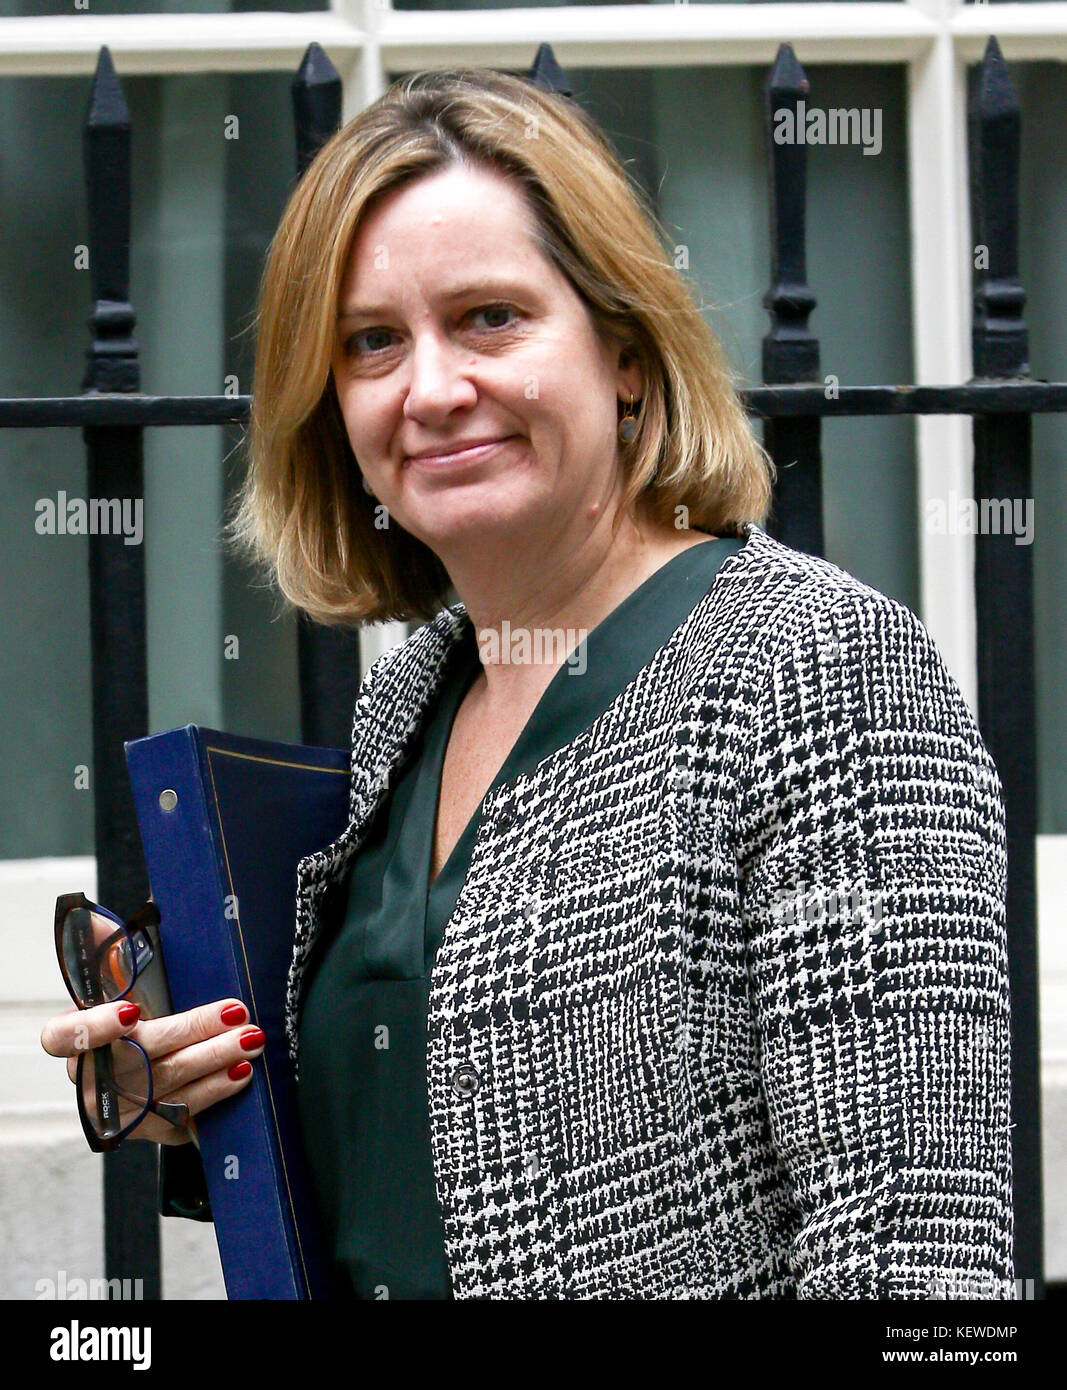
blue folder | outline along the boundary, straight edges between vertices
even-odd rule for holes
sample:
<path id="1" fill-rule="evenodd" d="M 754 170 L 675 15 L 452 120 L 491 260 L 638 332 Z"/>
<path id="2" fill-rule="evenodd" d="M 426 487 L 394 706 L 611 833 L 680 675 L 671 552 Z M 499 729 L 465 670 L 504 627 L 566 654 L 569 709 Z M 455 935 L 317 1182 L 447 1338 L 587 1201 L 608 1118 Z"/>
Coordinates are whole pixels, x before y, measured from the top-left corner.
<path id="1" fill-rule="evenodd" d="M 241 1093 L 204 1111 L 195 1121 L 228 1298 L 236 1299 L 310 1299 L 330 1297 L 329 1263 L 314 1207 L 298 1119 L 296 1090 L 283 1035 L 284 999 L 295 924 L 296 866 L 303 856 L 326 847 L 342 833 L 348 820 L 350 761 L 348 750 L 300 746 L 237 736 L 192 724 L 124 744 L 152 895 L 161 912 L 160 937 L 173 1008 L 177 1012 L 230 995 L 242 999 L 266 1035 L 265 1052 L 253 1062 L 253 1080 Z"/>

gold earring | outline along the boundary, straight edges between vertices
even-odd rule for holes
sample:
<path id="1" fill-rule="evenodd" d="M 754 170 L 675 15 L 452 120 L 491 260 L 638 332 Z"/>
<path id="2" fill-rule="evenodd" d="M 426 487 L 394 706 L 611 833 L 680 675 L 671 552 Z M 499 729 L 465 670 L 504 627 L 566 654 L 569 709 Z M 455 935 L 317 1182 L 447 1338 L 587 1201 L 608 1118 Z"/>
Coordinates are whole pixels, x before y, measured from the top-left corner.
<path id="1" fill-rule="evenodd" d="M 628 444 L 635 438 L 638 430 L 638 421 L 633 410 L 634 399 L 632 391 L 630 397 L 630 402 L 626 409 L 626 412 L 618 424 L 618 437 L 621 442 Z"/>

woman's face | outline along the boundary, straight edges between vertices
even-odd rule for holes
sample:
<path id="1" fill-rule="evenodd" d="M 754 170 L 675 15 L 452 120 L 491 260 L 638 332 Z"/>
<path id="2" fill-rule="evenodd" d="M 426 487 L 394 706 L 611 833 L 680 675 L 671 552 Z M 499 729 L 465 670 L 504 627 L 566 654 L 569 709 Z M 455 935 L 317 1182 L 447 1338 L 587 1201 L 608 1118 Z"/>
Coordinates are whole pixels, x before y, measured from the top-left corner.
<path id="1" fill-rule="evenodd" d="M 454 166 L 386 195 L 363 222 L 343 278 L 332 368 L 349 441 L 369 487 L 393 518 L 447 561 L 481 542 L 496 546 L 537 536 L 549 554 L 588 526 L 590 504 L 610 513 L 619 483 L 616 452 L 617 400 L 640 395 L 638 367 L 599 340 L 582 301 L 532 240 L 532 218 L 514 184 L 486 169 Z"/>

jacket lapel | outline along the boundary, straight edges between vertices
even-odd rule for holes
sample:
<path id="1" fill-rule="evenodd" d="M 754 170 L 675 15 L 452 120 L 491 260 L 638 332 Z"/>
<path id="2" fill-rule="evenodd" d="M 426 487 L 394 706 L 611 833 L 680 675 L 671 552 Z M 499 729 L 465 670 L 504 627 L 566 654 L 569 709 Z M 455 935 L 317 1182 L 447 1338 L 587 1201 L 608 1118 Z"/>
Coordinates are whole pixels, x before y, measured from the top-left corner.
<path id="1" fill-rule="evenodd" d="M 470 622 L 464 606 L 459 603 L 442 611 L 413 636 L 373 684 L 367 697 L 358 698 L 353 723 L 349 824 L 337 844 L 347 846 L 351 836 L 358 835 L 377 808 L 390 785 L 392 777 L 422 725 L 442 683 L 449 654 Z"/>
<path id="2" fill-rule="evenodd" d="M 300 860 L 297 866 L 296 927 L 287 988 L 285 1031 L 294 1068 L 298 1057 L 296 1025 L 305 970 L 350 858 L 362 841 L 373 816 L 389 790 L 395 772 L 421 726 L 443 681 L 448 655 L 471 622 L 463 604 L 458 603 L 442 611 L 404 643 L 399 651 L 381 657 L 385 667 L 361 688 L 354 711 L 348 826 L 332 843 Z"/>
<path id="3" fill-rule="evenodd" d="M 470 621 L 462 602 L 444 610 L 410 637 L 397 655 L 390 653 L 384 670 L 359 694 L 354 711 L 348 824 L 340 836 L 315 856 L 314 879 L 337 878 L 390 787 L 393 776 L 422 725 L 442 683 L 449 655 Z"/>

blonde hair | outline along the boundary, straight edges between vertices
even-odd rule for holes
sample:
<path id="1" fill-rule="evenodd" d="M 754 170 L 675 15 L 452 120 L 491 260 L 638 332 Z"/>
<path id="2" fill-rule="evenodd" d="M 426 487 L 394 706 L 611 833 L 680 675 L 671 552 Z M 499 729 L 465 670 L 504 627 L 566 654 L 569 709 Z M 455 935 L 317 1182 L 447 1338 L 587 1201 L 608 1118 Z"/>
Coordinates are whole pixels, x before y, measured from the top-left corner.
<path id="1" fill-rule="evenodd" d="M 496 70 L 464 69 L 417 73 L 399 81 L 327 141 L 292 191 L 269 249 L 260 284 L 253 397 L 246 442 L 250 464 L 226 533 L 239 550 L 266 566 L 285 597 L 323 624 L 431 618 L 448 600 L 451 581 L 436 554 L 391 517 L 385 530 L 374 527 L 376 501 L 366 493 L 346 432 L 330 370 L 338 303 L 353 243 L 372 199 L 457 163 L 486 167 L 513 180 L 531 209 L 539 247 L 579 294 L 601 336 L 621 338 L 640 364 L 644 384 L 636 437 L 619 449 L 624 495 L 616 520 L 639 505 L 654 522 L 734 535 L 746 521 L 763 522 L 770 508 L 774 464 L 753 433 L 717 340 L 668 254 L 663 230 L 602 134 L 574 101 Z"/>

